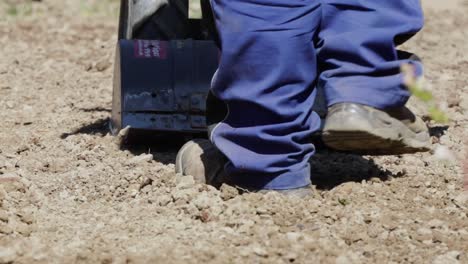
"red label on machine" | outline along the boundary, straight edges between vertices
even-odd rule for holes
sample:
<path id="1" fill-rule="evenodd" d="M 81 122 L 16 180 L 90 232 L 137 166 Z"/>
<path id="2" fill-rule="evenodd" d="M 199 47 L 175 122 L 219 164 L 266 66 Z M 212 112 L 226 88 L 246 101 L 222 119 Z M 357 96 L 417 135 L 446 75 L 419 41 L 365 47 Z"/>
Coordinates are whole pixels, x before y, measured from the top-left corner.
<path id="1" fill-rule="evenodd" d="M 166 59 L 167 55 L 167 50 L 168 44 L 166 41 L 150 40 L 137 40 L 134 42 L 135 50 L 135 57 L 140 58 L 153 58 Z"/>

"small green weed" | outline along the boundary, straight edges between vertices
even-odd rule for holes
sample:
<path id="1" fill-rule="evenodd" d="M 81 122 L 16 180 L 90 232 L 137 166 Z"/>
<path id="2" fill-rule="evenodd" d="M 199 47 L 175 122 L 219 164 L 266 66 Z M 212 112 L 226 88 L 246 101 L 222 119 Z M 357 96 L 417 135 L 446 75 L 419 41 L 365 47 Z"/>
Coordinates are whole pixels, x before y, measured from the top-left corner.
<path id="1" fill-rule="evenodd" d="M 435 100 L 433 95 L 431 91 L 425 89 L 424 80 L 416 75 L 414 66 L 410 64 L 405 64 L 401 66 L 401 71 L 403 75 L 404 79 L 404 83 L 412 94 L 421 101 L 427 106 L 427 110 L 431 119 L 439 123 L 446 123 L 450 120 L 443 110 L 441 110 Z"/>
<path id="2" fill-rule="evenodd" d="M 349 205 L 350 203 L 347 199 L 343 198 L 338 198 L 338 202 L 343 206 Z"/>
<path id="3" fill-rule="evenodd" d="M 16 18 L 21 18 L 25 17 L 30 16 L 33 14 L 33 7 L 31 2 L 23 3 L 11 3 L 7 2 L 7 3 L 0 4 L 0 16 L 4 16 L 4 18 L 9 18 L 7 17 Z"/>
<path id="4" fill-rule="evenodd" d="M 13 4 L 10 4 L 7 9 L 7 14 L 11 16 L 17 16 L 19 12 L 18 9 L 17 5 Z"/>

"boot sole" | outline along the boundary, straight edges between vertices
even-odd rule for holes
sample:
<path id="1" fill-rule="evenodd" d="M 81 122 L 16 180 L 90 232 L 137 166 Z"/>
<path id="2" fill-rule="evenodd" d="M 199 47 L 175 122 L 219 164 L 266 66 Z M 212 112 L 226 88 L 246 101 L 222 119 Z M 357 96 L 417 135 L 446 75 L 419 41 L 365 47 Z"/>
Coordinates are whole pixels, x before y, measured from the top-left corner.
<path id="1" fill-rule="evenodd" d="M 429 151 L 430 149 L 430 137 L 428 132 L 424 131 L 417 133 L 411 131 L 408 127 L 398 120 L 381 111 L 366 108 L 355 112 L 337 111 L 331 114 L 327 117 L 322 137 L 325 144 L 331 148 L 337 150 L 369 155 L 395 155 Z"/>

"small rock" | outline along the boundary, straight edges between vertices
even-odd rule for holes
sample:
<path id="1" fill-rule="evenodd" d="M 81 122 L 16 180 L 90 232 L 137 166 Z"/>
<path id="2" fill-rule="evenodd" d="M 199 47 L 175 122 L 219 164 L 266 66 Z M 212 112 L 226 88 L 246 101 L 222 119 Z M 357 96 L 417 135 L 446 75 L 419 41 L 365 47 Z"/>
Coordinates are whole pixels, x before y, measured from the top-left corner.
<path id="1" fill-rule="evenodd" d="M 6 211 L 2 209 L 0 209 L 0 221 L 7 223 L 9 220 L 9 219 L 8 215 Z"/>
<path id="2" fill-rule="evenodd" d="M 162 206 L 166 206 L 167 205 L 171 202 L 173 201 L 172 197 L 171 197 L 168 195 L 162 195 L 158 197 L 157 200 L 158 205 Z"/>
<path id="3" fill-rule="evenodd" d="M 7 108 L 10 109 L 14 108 L 15 104 L 14 106 L 14 102 L 10 101 L 7 101 L 6 104 Z"/>
<path id="4" fill-rule="evenodd" d="M 288 232 L 286 235 L 288 239 L 289 240 L 293 242 L 297 242 L 302 236 L 300 233 L 294 232 Z"/>
<path id="5" fill-rule="evenodd" d="M 19 154 L 20 154 L 29 150 L 30 149 L 29 146 L 25 145 L 21 145 L 23 146 L 19 146 L 16 150 L 16 153 Z"/>
<path id="6" fill-rule="evenodd" d="M 151 154 L 141 154 L 143 155 L 136 156 L 130 159 L 128 162 L 130 164 L 136 165 L 137 164 L 145 163 L 149 162 L 153 160 L 153 155 Z"/>
<path id="7" fill-rule="evenodd" d="M 103 60 L 99 62 L 96 65 L 96 69 L 101 72 L 106 70 L 107 69 L 111 66 L 111 63 L 107 60 Z"/>
<path id="8" fill-rule="evenodd" d="M 0 263 L 13 263 L 16 257 L 16 253 L 14 249 L 10 248 L 0 247 Z"/>
<path id="9" fill-rule="evenodd" d="M 464 112 L 468 112 L 468 95 L 463 93 L 461 96 L 461 100 L 459 104 L 459 105 L 462 109 Z"/>
<path id="10" fill-rule="evenodd" d="M 443 227 L 445 223 L 442 221 L 438 219 L 434 219 L 430 220 L 427 224 L 430 228 L 439 228 Z"/>
<path id="11" fill-rule="evenodd" d="M 452 94 L 452 95 L 448 97 L 447 101 L 447 105 L 450 109 L 451 108 L 459 106 L 462 100 L 461 99 L 458 95 L 454 94 Z"/>
<path id="12" fill-rule="evenodd" d="M 206 223 L 210 221 L 211 219 L 211 215 L 209 211 L 207 210 L 202 210 L 200 213 L 200 220 L 204 223 Z"/>
<path id="13" fill-rule="evenodd" d="M 293 262 L 298 258 L 298 254 L 294 252 L 287 252 L 284 257 L 291 263 Z"/>
<path id="14" fill-rule="evenodd" d="M 213 203 L 213 198 L 209 197 L 205 192 L 199 195 L 193 200 L 193 204 L 198 208 L 196 209 L 203 210 L 209 208 Z"/>
<path id="15" fill-rule="evenodd" d="M 457 251 L 450 251 L 445 254 L 437 256 L 432 263 L 435 264 L 457 264 L 461 262 L 459 261 L 461 253 Z"/>
<path id="16" fill-rule="evenodd" d="M 372 177 L 370 180 L 370 182 L 375 183 L 379 183 L 383 181 L 379 178 L 377 177 L 376 177 Z"/>
<path id="17" fill-rule="evenodd" d="M 93 64 L 91 63 L 87 63 L 84 68 L 86 72 L 87 71 L 91 71 L 93 67 Z"/>
<path id="18" fill-rule="evenodd" d="M 266 257 L 268 256 L 268 252 L 263 248 L 259 246 L 254 246 L 253 249 L 252 249 L 255 254 L 262 257 Z"/>
<path id="19" fill-rule="evenodd" d="M 13 229 L 8 225 L 4 223 L 0 222 L 0 234 L 3 234 L 8 235 L 12 233 L 13 233 Z M 1 261 L 0 263 L 2 263 Z"/>
<path id="20" fill-rule="evenodd" d="M 417 240 L 421 242 L 423 241 L 432 240 L 432 231 L 430 229 L 426 228 L 419 228 L 417 231 L 415 236 L 413 237 Z"/>
<path id="21" fill-rule="evenodd" d="M 439 230 L 435 229 L 433 232 L 432 242 L 433 241 L 435 243 L 442 243 L 446 241 L 447 237 L 444 233 Z"/>
<path id="22" fill-rule="evenodd" d="M 6 192 L 6 193 L 19 191 L 24 193 L 26 191 L 26 187 L 24 185 L 21 181 L 20 177 L 14 174 L 3 174 L 5 175 L 0 175 L 0 183 L 3 187 L 3 188 Z"/>
<path id="23" fill-rule="evenodd" d="M 16 230 L 17 232 L 25 236 L 29 236 L 32 232 L 32 226 L 24 223 L 19 223 L 18 225 L 17 223 Z"/>
<path id="24" fill-rule="evenodd" d="M 34 218 L 32 213 L 24 212 L 20 212 L 22 213 L 18 213 L 18 215 L 20 219 L 23 223 L 30 224 L 32 224 L 34 222 Z"/>
<path id="25" fill-rule="evenodd" d="M 468 207 L 468 191 L 465 191 L 461 193 L 456 197 L 454 198 L 454 202 L 455 202 L 457 206 L 462 207 Z"/>
<path id="26" fill-rule="evenodd" d="M 220 189 L 221 193 L 221 198 L 225 201 L 232 199 L 238 196 L 239 194 L 239 190 L 233 187 L 225 184 L 223 184 Z"/>
<path id="27" fill-rule="evenodd" d="M 132 198 L 134 198 L 138 195 L 139 191 L 140 190 L 136 189 L 132 188 L 134 189 L 130 189 L 129 193 Z"/>
<path id="28" fill-rule="evenodd" d="M 391 215 L 389 216 L 385 215 L 387 216 L 383 216 L 381 220 L 382 227 L 387 230 L 390 231 L 396 230 L 398 227 L 398 220 L 395 216 Z"/>
<path id="29" fill-rule="evenodd" d="M 336 264 L 347 264 L 351 263 L 351 261 L 347 256 L 343 255 L 339 256 L 338 256 L 335 261 Z"/>
<path id="30" fill-rule="evenodd" d="M 195 185 L 195 181 L 193 177 L 191 176 L 182 176 L 184 177 L 180 177 L 179 181 L 176 187 L 179 189 L 188 189 L 194 186 Z"/>

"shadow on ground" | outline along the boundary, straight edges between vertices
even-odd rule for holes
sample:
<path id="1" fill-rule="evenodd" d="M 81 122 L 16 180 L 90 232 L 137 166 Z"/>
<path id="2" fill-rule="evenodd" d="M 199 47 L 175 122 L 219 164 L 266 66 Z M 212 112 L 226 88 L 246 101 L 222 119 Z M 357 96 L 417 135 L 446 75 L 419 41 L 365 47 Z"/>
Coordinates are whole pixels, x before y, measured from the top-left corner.
<path id="1" fill-rule="evenodd" d="M 74 135 L 83 134 L 96 135 L 105 136 L 109 131 L 109 119 L 107 118 L 101 118 L 103 119 L 99 119 L 92 123 L 83 125 L 83 126 L 71 132 L 65 133 L 63 133 L 60 137 L 61 139 L 65 139 L 70 136 Z"/>
<path id="2" fill-rule="evenodd" d="M 126 139 L 121 145 L 121 149 L 130 151 L 133 155 L 140 155 L 145 153 L 149 153 L 153 154 L 154 160 L 166 164 L 171 164 L 175 163 L 175 159 L 178 151 L 184 143 L 197 136 L 188 134 L 180 133 L 145 131 L 138 131 L 133 130 L 129 134 Z"/>
<path id="3" fill-rule="evenodd" d="M 429 130 L 430 136 L 434 137 L 439 138 L 446 134 L 447 130 L 448 130 L 449 126 L 433 126 L 435 127 L 430 127 Z"/>
<path id="4" fill-rule="evenodd" d="M 373 158 L 368 158 L 355 154 L 336 152 L 326 148 L 321 141 L 317 141 L 315 146 L 319 149 L 310 161 L 312 173 L 312 183 L 319 189 L 326 190 L 330 190 L 346 182 L 359 182 L 373 178 L 378 178 L 382 181 L 386 181 L 393 178 L 401 176 L 390 171 L 383 169 L 373 162 Z M 199 138 L 204 135 L 191 135 L 187 134 L 170 132 L 162 133 L 151 131 L 138 131 L 132 130 L 121 146 L 121 150 L 127 150 L 136 155 L 147 153 L 153 154 L 155 160 L 164 164 L 169 164 L 174 163 L 177 152 L 183 144 L 194 137 Z M 64 139 L 71 135 L 86 134 L 105 136 L 109 131 L 109 119 L 106 118 L 97 120 L 91 124 L 87 124 L 71 132 L 62 134 L 60 138 Z M 439 138 L 446 133 L 448 126 L 430 127 L 430 134 L 434 137 Z"/>
<path id="5" fill-rule="evenodd" d="M 330 190 L 346 182 L 359 182 L 373 178 L 378 178 L 383 182 L 402 175 L 393 173 L 380 167 L 374 162 L 372 158 L 366 158 L 357 154 L 341 153 L 326 149 L 322 149 L 313 156 L 310 161 L 312 174 L 312 184 L 322 190 Z"/>

